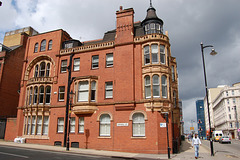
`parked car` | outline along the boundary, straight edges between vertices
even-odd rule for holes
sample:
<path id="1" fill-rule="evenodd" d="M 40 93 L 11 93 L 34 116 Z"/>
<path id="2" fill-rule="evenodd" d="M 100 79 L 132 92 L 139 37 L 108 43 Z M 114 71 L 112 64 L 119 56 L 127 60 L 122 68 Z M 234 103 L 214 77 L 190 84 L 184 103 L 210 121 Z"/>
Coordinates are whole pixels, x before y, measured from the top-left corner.
<path id="1" fill-rule="evenodd" d="M 231 145 L 231 138 L 228 136 L 223 136 L 219 138 L 219 143 L 230 143 Z"/>

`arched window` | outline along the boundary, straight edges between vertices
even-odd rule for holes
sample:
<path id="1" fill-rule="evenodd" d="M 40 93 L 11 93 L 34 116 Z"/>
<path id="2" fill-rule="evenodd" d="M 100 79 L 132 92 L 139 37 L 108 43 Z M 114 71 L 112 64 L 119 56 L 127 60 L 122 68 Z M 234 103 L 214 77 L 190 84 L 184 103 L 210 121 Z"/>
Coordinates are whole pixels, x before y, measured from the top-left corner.
<path id="1" fill-rule="evenodd" d="M 153 78 L 153 97 L 160 97 L 160 89 L 159 76 L 158 75 L 154 75 Z"/>
<path id="2" fill-rule="evenodd" d="M 36 43 L 34 47 L 34 53 L 38 52 L 38 43 Z"/>
<path id="3" fill-rule="evenodd" d="M 167 98 L 167 77 L 166 76 L 162 76 L 161 80 L 162 82 L 162 96 L 163 98 Z"/>
<path id="4" fill-rule="evenodd" d="M 165 60 L 166 62 L 165 57 L 165 46 L 164 45 L 160 45 L 160 58 L 161 64 L 165 64 L 166 63 Z"/>
<path id="5" fill-rule="evenodd" d="M 38 72 L 39 66 L 37 65 L 36 64 L 35 69 L 34 77 L 38 77 Z"/>
<path id="6" fill-rule="evenodd" d="M 151 44 L 151 48 L 152 60 L 153 65 L 155 63 L 159 63 L 158 52 L 158 45 L 156 44 L 152 45 Z"/>
<path id="7" fill-rule="evenodd" d="M 44 39 L 43 41 L 42 39 L 40 51 L 45 51 L 46 49 L 46 40 Z"/>
<path id="8" fill-rule="evenodd" d="M 137 113 L 133 114 L 132 120 L 133 126 L 133 136 L 137 136 L 137 137 L 141 136 L 145 136 L 145 122 L 144 115 L 141 113 Z"/>
<path id="9" fill-rule="evenodd" d="M 150 59 L 149 46 L 145 46 L 144 49 L 144 65 L 150 64 Z"/>
<path id="10" fill-rule="evenodd" d="M 29 94 L 29 103 L 27 104 L 31 105 L 32 103 L 32 94 L 33 90 L 32 92 L 32 87 L 30 87 Z"/>
<path id="11" fill-rule="evenodd" d="M 45 62 L 42 62 L 40 65 L 40 71 L 39 75 L 40 77 L 44 77 L 45 75 Z"/>
<path id="12" fill-rule="evenodd" d="M 50 73 L 50 63 L 47 63 L 46 73 L 46 77 L 49 77 Z"/>
<path id="13" fill-rule="evenodd" d="M 45 102 L 46 104 L 50 104 L 51 91 L 51 87 L 49 86 L 47 86 L 46 89 Z"/>
<path id="14" fill-rule="evenodd" d="M 106 114 L 102 114 L 100 117 L 100 136 L 110 136 L 110 125 L 111 127 L 110 122 L 110 115 Z"/>
<path id="15" fill-rule="evenodd" d="M 37 104 L 38 91 L 38 87 L 36 85 L 34 88 L 34 94 L 33 103 L 36 104 Z"/>
<path id="16" fill-rule="evenodd" d="M 145 98 L 151 98 L 151 89 L 150 76 L 146 76 L 145 79 Z"/>
<path id="17" fill-rule="evenodd" d="M 48 50 L 52 50 L 52 40 L 50 40 L 48 44 Z"/>
<path id="18" fill-rule="evenodd" d="M 44 94 L 44 87 L 42 85 L 39 89 L 39 104 L 43 104 Z"/>

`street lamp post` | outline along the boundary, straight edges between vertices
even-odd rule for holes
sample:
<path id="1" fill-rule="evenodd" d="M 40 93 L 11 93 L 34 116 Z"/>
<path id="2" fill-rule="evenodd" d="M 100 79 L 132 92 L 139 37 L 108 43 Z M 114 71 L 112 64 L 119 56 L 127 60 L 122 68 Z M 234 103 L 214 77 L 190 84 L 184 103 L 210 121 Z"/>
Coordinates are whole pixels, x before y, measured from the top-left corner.
<path id="1" fill-rule="evenodd" d="M 169 146 L 169 140 L 168 127 L 168 122 L 169 124 L 168 114 L 170 113 L 166 112 L 162 112 L 162 115 L 163 113 L 166 120 L 166 124 L 167 134 L 167 144 L 168 148 L 167 146 L 168 155 L 168 159 L 170 159 L 170 154 L 171 148 Z"/>
<path id="2" fill-rule="evenodd" d="M 200 43 L 201 47 L 202 56 L 203 68 L 204 72 L 205 86 L 206 98 L 207 102 L 208 116 L 209 121 L 210 137 L 210 144 L 211 152 L 211 156 L 214 156 L 213 144 L 212 137 L 212 133 L 211 135 L 212 130 L 211 127 L 210 112 L 209 106 L 208 91 L 207 84 L 206 71 L 205 67 L 204 52 L 204 48 L 208 48 L 211 47 L 211 48 L 214 46 L 210 45 L 206 45 L 205 47 L 201 41 L 201 45 Z M 212 51 L 210 54 L 212 55 L 216 55 L 217 53 L 213 48 Z"/>
<path id="3" fill-rule="evenodd" d="M 69 151 L 69 141 L 70 143 L 69 136 L 70 131 L 71 117 L 71 112 L 72 102 L 73 96 L 74 94 L 72 90 L 69 94 L 70 94 L 70 105 L 69 112 L 69 116 L 68 120 L 69 118 L 68 127 L 67 141 L 66 148 L 66 150 Z"/>
<path id="4" fill-rule="evenodd" d="M 67 147 L 66 150 L 69 150 L 68 146 L 66 146 L 67 140 L 67 136 L 68 124 L 69 106 L 69 101 L 70 91 L 70 87 L 72 83 L 71 71 L 72 65 L 72 61 L 74 54 L 71 54 L 70 57 L 69 66 L 67 67 L 68 71 L 68 80 L 67 93 L 66 108 L 65 123 L 64 138 L 64 147 Z"/>

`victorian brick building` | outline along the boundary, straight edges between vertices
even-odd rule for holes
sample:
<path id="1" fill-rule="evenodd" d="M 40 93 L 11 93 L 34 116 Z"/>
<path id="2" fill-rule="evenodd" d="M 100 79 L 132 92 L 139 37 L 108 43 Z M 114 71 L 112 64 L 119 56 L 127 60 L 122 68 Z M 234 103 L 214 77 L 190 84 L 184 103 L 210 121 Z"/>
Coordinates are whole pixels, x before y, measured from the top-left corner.
<path id="1" fill-rule="evenodd" d="M 0 139 L 4 139 L 6 123 L 11 121 L 15 121 L 17 119 L 11 119 L 17 116 L 17 110 L 19 98 L 20 82 L 21 81 L 22 69 L 24 58 L 26 47 L 27 38 L 35 33 L 37 33 L 34 29 L 30 27 L 25 27 L 27 28 L 24 28 L 12 31 L 6 33 L 4 39 L 3 44 L 0 44 L 0 111 Z"/>
<path id="2" fill-rule="evenodd" d="M 52 31 L 29 37 L 26 50 L 21 85 L 21 90 L 18 110 L 17 127 L 17 135 L 26 138 L 26 143 L 34 143 L 54 145 L 64 145 L 64 139 L 67 95 L 68 73 L 68 69 L 70 58 L 74 58 L 71 66 L 72 74 L 70 90 L 73 96 L 70 100 L 71 111 L 70 116 L 70 146 L 74 147 L 132 152 L 153 153 L 167 153 L 167 135 L 165 113 L 169 114 L 168 131 L 170 148 L 173 148 L 173 142 L 178 139 L 179 135 L 178 79 L 177 78 L 176 60 L 171 55 L 170 45 L 168 35 L 163 33 L 163 21 L 157 17 L 155 9 L 151 6 L 147 9 L 147 16 L 143 21 L 134 23 L 134 11 L 132 8 L 123 10 L 122 7 L 116 13 L 117 22 L 116 29 L 106 32 L 102 40 L 83 42 L 71 39 L 68 33 L 62 30 Z"/>

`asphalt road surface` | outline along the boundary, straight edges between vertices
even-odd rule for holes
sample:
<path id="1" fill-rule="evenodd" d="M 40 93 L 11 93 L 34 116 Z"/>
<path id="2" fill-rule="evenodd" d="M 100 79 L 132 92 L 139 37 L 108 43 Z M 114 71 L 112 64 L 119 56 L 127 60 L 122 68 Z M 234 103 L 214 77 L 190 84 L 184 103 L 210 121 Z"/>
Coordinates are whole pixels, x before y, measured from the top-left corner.
<path id="1" fill-rule="evenodd" d="M 213 143 L 214 149 L 214 153 L 217 154 L 223 155 L 224 157 L 235 158 L 239 158 L 240 160 L 240 141 L 238 140 L 232 140 L 232 143 L 230 144 L 220 144 L 219 142 L 215 142 Z M 202 141 L 205 145 L 209 147 L 210 146 L 210 142 L 208 141 Z"/>
<path id="2" fill-rule="evenodd" d="M 0 160 L 123 160 L 123 158 L 116 158 L 99 156 L 85 155 L 71 153 L 59 152 L 47 151 L 32 149 L 20 148 L 5 146 L 0 146 Z"/>

